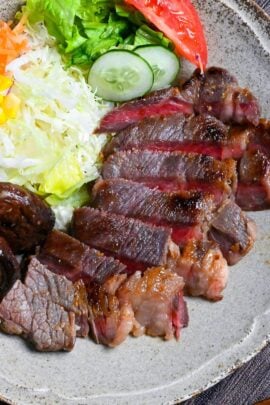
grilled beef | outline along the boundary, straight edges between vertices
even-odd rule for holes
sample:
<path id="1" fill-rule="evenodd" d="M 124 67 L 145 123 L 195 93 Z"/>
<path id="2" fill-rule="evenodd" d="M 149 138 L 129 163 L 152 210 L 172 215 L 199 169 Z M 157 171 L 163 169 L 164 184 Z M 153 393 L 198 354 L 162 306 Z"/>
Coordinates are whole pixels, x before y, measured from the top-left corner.
<path id="1" fill-rule="evenodd" d="M 208 224 L 213 215 L 213 211 L 215 207 L 215 203 L 212 196 L 196 192 L 191 192 L 183 191 L 171 193 L 161 191 L 149 188 L 140 183 L 133 182 L 121 179 L 113 179 L 109 180 L 101 180 L 97 182 L 93 190 L 94 198 L 93 203 L 95 207 L 111 213 L 117 214 L 139 219 L 152 224 L 168 226 L 172 227 L 172 238 L 175 243 L 182 245 L 192 238 L 199 239 L 203 237 L 203 230 L 204 224 Z"/>
<path id="2" fill-rule="evenodd" d="M 145 333 L 152 336 L 160 336 L 166 339 L 170 339 L 174 337 L 178 338 L 182 327 L 187 326 L 188 321 L 188 317 L 186 305 L 183 299 L 183 288 L 184 284 L 182 278 L 171 272 L 170 270 L 162 268 L 151 268 L 142 273 L 138 271 L 127 279 L 122 275 L 116 275 L 107 280 L 104 285 L 98 287 L 92 295 L 90 299 L 91 326 L 93 335 L 97 343 L 102 343 L 113 347 L 118 345 L 124 341 L 130 332 L 135 336 L 139 336 Z"/>
<path id="3" fill-rule="evenodd" d="M 48 205 L 43 200 L 33 193 L 19 186 L 9 183 L 2 183 L 0 185 L 0 236 L 4 237 L 10 246 L 14 253 L 20 253 L 28 251 L 44 241 L 47 235 L 51 230 L 53 228 L 55 219 L 52 211 Z"/>
<path id="4" fill-rule="evenodd" d="M 236 169 L 236 162 L 231 159 L 220 161 L 208 156 L 203 155 L 179 152 L 159 152 L 134 150 L 127 152 L 118 152 L 108 158 L 103 166 L 102 175 L 104 179 L 121 178 L 142 182 L 151 187 L 156 187 L 161 190 L 174 191 L 178 191 L 182 189 L 196 189 L 210 192 L 219 200 L 225 195 L 231 194 L 236 187 L 237 178 Z"/>
<path id="5" fill-rule="evenodd" d="M 102 119 L 99 127 L 96 131 L 97 133 L 108 132 L 117 132 L 147 117 L 166 116 L 181 112 L 185 114 L 192 114 L 193 108 L 191 104 L 182 99 L 178 88 L 170 87 L 170 88 L 153 92 L 143 98 L 122 104 L 120 107 L 115 108 Z"/>
<path id="6" fill-rule="evenodd" d="M 167 264 L 168 257 L 178 255 L 179 251 L 176 245 L 171 241 L 171 230 L 168 228 L 150 225 L 138 220 L 97 210 L 86 207 L 75 210 L 72 223 L 72 227 L 73 235 L 82 242 L 92 247 L 114 256 L 126 264 L 129 271 L 144 270 L 150 266 L 163 266 Z"/>
<path id="7" fill-rule="evenodd" d="M 219 209 L 213 221 L 212 221 L 209 233 L 209 237 L 219 245 L 222 252 L 228 263 L 228 264 L 232 265 L 236 263 L 245 255 L 249 252 L 252 247 L 253 247 L 256 235 L 256 226 L 254 222 L 245 215 L 239 206 L 232 201 L 228 200 Z"/>
<path id="8" fill-rule="evenodd" d="M 250 123 L 256 126 L 259 122 L 260 112 L 260 108 L 257 100 L 249 90 L 239 87 L 237 80 L 223 68 L 211 67 L 202 75 L 198 68 L 193 75 L 182 87 L 181 94 L 187 101 L 194 105 L 194 109 L 197 114 L 207 113 L 214 116 L 226 123 L 232 123 L 241 124 Z"/>
<path id="9" fill-rule="evenodd" d="M 246 210 L 262 210 L 270 207 L 270 155 L 268 156 L 259 150 L 249 150 L 244 155 L 239 163 L 238 170 L 239 182 L 236 195 L 236 200 L 239 206 Z"/>
<path id="10" fill-rule="evenodd" d="M 102 253 L 94 249 L 90 249 L 89 247 L 78 240 L 62 232 L 54 230 L 49 235 L 38 257 L 40 261 L 55 273 L 63 275 L 73 282 L 75 282 L 81 279 L 83 280 L 87 288 L 89 289 L 93 283 L 102 284 L 112 275 L 124 272 L 125 266 L 118 261 L 106 256 Z"/>
<path id="11" fill-rule="evenodd" d="M 259 151 L 263 153 L 267 156 L 270 157 L 270 121 L 263 119 L 262 119 L 257 127 L 249 127 L 250 132 L 251 131 L 249 147 L 249 150 L 254 151 Z"/>
<path id="12" fill-rule="evenodd" d="M 20 273 L 19 264 L 17 260 L 6 241 L 0 237 L 0 301 L 4 297 L 8 290 L 12 287 L 16 280 L 20 277 Z"/>
<path id="13" fill-rule="evenodd" d="M 238 158 L 242 156 L 247 146 L 249 131 L 241 128 L 236 128 L 230 131 L 223 123 L 214 117 L 206 114 L 188 117 L 183 114 L 178 113 L 171 116 L 163 117 L 147 118 L 119 132 L 104 149 L 105 156 L 120 150 L 127 150 L 135 148 L 140 149 L 171 151 L 179 151 L 199 153 L 212 156 L 219 159 L 234 158 Z"/>
<path id="14" fill-rule="evenodd" d="M 16 281 L 12 288 L 3 299 L 0 305 L 0 327 L 5 333 L 20 335 L 33 343 L 37 350 L 46 351 L 71 350 L 75 344 L 76 332 L 74 305 L 75 290 L 72 282 L 62 276 L 52 273 L 35 258 L 33 258 L 30 263 L 24 284 L 19 280 Z"/>
<path id="15" fill-rule="evenodd" d="M 228 278 L 228 268 L 227 263 L 223 256 L 219 247 L 216 243 L 208 241 L 200 241 L 190 240 L 185 246 L 181 253 L 176 270 L 178 275 L 182 276 L 185 282 L 185 291 L 188 295 L 195 296 L 201 296 L 214 301 L 222 299 L 222 293 L 226 286 Z"/>

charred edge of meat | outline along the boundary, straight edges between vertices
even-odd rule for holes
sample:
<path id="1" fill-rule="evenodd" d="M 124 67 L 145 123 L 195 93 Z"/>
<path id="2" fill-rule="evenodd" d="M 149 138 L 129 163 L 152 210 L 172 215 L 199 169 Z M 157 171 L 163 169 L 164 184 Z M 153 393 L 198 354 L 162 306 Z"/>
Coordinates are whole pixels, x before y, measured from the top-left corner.
<path id="1" fill-rule="evenodd" d="M 236 196 L 236 201 L 243 209 L 256 211 L 266 209 L 270 207 L 270 156 L 268 156 L 259 150 L 249 150 L 244 155 L 240 161 L 238 166 L 239 180 Z"/>
<path id="2" fill-rule="evenodd" d="M 260 113 L 260 109 L 258 101 L 254 95 L 248 90 L 239 87 L 237 80 L 224 69 L 215 67 L 211 67 L 202 76 L 197 68 L 192 77 L 182 86 L 181 94 L 187 101 L 194 104 L 195 113 L 205 113 L 210 114 L 220 119 L 225 123 L 230 122 L 240 124 L 250 123 L 257 126 L 259 122 Z"/>
<path id="3" fill-rule="evenodd" d="M 150 266 L 165 265 L 169 255 L 174 255 L 179 252 L 178 248 L 171 240 L 171 229 L 163 227 L 159 227 L 148 224 L 141 221 L 110 213 L 87 207 L 75 209 L 72 223 L 73 235 L 85 244 L 110 254 L 124 262 L 129 267 L 131 271 L 142 269 L 142 264 L 144 269 Z"/>
<path id="4" fill-rule="evenodd" d="M 256 225 L 250 218 L 246 216 L 239 206 L 232 201 L 227 201 L 219 209 L 216 216 L 212 222 L 209 232 L 209 237 L 219 245 L 221 250 L 229 265 L 234 265 L 244 256 L 250 251 L 254 244 L 256 237 Z"/>
<path id="5" fill-rule="evenodd" d="M 198 192 L 183 191 L 171 193 L 161 191 L 149 188 L 143 184 L 121 179 L 112 179 L 110 180 L 99 180 L 92 191 L 94 197 L 93 202 L 94 207 L 112 213 L 139 219 L 157 225 L 168 225 L 175 226 L 199 224 L 210 219 L 215 208 L 215 202 L 213 196 Z"/>
<path id="6" fill-rule="evenodd" d="M 22 187 L 9 183 L 1 183 L 0 184 L 0 235 L 6 239 L 14 253 L 22 253 L 26 251 L 30 251 L 36 246 L 44 241 L 47 235 L 54 226 L 55 218 L 51 208 L 38 196 Z"/>
<path id="7" fill-rule="evenodd" d="M 49 235 L 38 257 L 41 262 L 46 265 L 49 269 L 57 274 L 61 274 L 65 276 L 70 280 L 74 282 L 82 278 L 88 289 L 89 289 L 93 283 L 101 284 L 104 283 L 107 278 L 115 274 L 125 272 L 125 265 L 114 259 L 106 256 L 102 253 L 94 249 L 90 249 L 88 246 L 76 239 L 60 231 L 53 230 Z"/>
<path id="8" fill-rule="evenodd" d="M 4 239 L 0 237 L 0 301 L 5 295 L 12 287 L 16 280 L 20 278 L 20 269 L 19 264 L 17 260 L 12 251 L 7 243 Z"/>

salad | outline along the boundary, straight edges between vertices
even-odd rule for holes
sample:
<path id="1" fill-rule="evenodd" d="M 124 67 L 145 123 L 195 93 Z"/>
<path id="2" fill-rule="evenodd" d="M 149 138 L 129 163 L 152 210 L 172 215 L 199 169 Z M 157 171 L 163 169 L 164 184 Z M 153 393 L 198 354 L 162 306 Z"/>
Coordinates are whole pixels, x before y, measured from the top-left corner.
<path id="1" fill-rule="evenodd" d="M 207 48 L 200 19 L 190 1 L 128 0 L 124 1 L 100 0 L 29 0 L 17 16 L 18 24 L 1 22 L 0 39 L 0 140 L 0 180 L 22 185 L 41 196 L 53 207 L 56 215 L 56 226 L 63 230 L 69 221 L 74 208 L 85 204 L 88 200 L 87 184 L 98 177 L 102 156 L 101 151 L 108 138 L 108 134 L 93 134 L 102 117 L 117 103 L 131 100 L 170 85 L 180 72 L 180 54 L 204 71 L 207 61 Z"/>

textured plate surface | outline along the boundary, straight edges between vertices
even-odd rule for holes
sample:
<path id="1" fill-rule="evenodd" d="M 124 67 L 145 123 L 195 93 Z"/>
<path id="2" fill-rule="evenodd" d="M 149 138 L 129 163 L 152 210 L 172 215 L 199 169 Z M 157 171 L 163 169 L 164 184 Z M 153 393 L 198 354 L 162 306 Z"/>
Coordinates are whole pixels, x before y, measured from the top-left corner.
<path id="1" fill-rule="evenodd" d="M 181 341 L 165 343 L 159 340 L 145 337 L 138 339 L 130 338 L 121 346 L 111 351 L 86 340 L 77 342 L 75 350 L 71 353 L 43 354 L 32 352 L 21 339 L 0 335 L 0 396 L 16 404 L 130 404 L 172 404 L 184 399 L 215 383 L 259 351 L 270 338 L 270 212 L 250 214 L 258 223 L 258 240 L 254 250 L 238 265 L 231 269 L 229 284 L 222 302 L 213 304 L 197 299 L 189 299 L 190 326 L 182 333 Z M 247 0 L 195 0 L 206 28 L 210 52 L 210 63 L 226 67 L 237 76 L 241 84 L 250 87 L 260 99 L 263 107 L 263 114 L 270 119 L 269 98 L 270 45 L 270 23 L 266 16 Z M 15 1 L 1 0 L 0 10 L 7 19 L 9 11 L 14 12 Z M 190 66 L 185 66 L 185 74 L 190 70 Z"/>

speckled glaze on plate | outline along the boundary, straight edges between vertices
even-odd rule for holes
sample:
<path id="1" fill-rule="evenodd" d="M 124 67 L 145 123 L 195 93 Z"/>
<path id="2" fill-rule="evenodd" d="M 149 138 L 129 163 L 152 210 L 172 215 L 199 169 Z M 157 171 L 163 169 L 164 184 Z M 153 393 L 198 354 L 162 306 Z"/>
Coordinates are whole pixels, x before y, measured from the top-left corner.
<path id="1" fill-rule="evenodd" d="M 64 405 L 77 404 L 135 404 L 173 404 L 189 397 L 214 384 L 254 355 L 270 340 L 270 211 L 250 214 L 258 223 L 258 240 L 254 250 L 238 265 L 232 268 L 228 287 L 223 301 L 213 304 L 197 299 L 188 299 L 190 318 L 189 327 L 183 331 L 180 342 L 171 341 L 165 344 L 162 340 L 145 337 L 138 339 L 130 338 L 121 346 L 113 350 L 98 346 L 88 340 L 78 340 L 74 351 L 70 353 L 44 354 L 31 351 L 21 339 L 0 334 L 0 396 L 15 404 L 59 404 Z M 269 100 L 270 42 L 270 22 L 266 15 L 249 0 L 199 0 L 195 2 L 205 25 L 210 53 L 210 64 L 224 66 L 237 76 L 241 84 L 250 87 L 259 98 L 263 107 L 263 115 L 270 118 Z M 8 19 L 14 11 L 19 1 L 1 0 L 0 5 L 0 13 Z M 189 74 L 191 66 L 185 65 L 185 75 Z"/>

